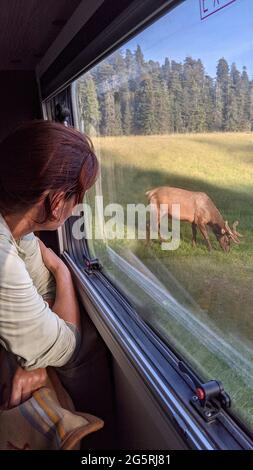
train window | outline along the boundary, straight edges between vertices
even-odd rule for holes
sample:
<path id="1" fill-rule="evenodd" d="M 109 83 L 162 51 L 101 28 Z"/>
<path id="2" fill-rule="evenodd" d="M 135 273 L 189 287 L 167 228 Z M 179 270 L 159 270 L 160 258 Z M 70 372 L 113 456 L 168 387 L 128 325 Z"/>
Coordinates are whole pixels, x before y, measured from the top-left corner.
<path id="1" fill-rule="evenodd" d="M 179 5 L 76 80 L 73 85 L 76 119 L 80 130 L 91 136 L 102 167 L 94 190 L 86 195 L 85 210 L 86 235 L 91 253 L 102 262 L 104 271 L 129 300 L 143 319 L 205 379 L 215 378 L 222 381 L 232 400 L 232 410 L 248 427 L 253 428 L 253 318 L 252 314 L 253 294 L 252 284 L 253 200 L 253 72 L 252 49 L 253 5 L 250 0 L 223 2 L 225 8 L 215 9 L 212 2 L 198 2 L 190 0 Z M 157 219 L 160 215 L 161 240 L 159 236 Z M 78 237 L 73 225 L 73 236 Z"/>

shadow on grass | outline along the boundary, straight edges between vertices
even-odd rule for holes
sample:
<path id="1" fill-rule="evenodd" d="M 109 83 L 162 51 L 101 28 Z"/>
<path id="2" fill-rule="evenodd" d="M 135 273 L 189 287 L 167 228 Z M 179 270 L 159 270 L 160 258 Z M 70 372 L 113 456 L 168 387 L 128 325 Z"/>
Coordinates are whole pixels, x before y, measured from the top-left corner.
<path id="1" fill-rule="evenodd" d="M 111 152 L 111 156 L 114 160 L 110 167 L 105 165 L 102 168 L 102 177 L 103 193 L 106 203 L 113 202 L 124 205 L 142 203 L 147 205 L 147 199 L 144 192 L 158 186 L 172 186 L 194 191 L 202 191 L 208 194 L 225 219 L 229 219 L 230 224 L 236 219 L 240 219 L 240 229 L 252 229 L 253 205 L 253 181 L 252 184 L 252 194 L 245 192 L 239 192 L 235 190 L 220 187 L 200 179 L 182 176 L 172 173 L 168 170 L 167 172 L 156 170 L 141 169 L 136 167 L 124 165 L 117 163 L 117 155 Z"/>

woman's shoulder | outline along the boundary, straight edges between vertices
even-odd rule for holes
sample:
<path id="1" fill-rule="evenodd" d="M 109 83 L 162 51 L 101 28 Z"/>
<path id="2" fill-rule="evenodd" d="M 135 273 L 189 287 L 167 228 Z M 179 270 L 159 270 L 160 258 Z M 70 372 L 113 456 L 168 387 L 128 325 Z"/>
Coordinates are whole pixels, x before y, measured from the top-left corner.
<path id="1" fill-rule="evenodd" d="M 23 244 L 27 244 L 28 245 L 36 242 L 36 237 L 33 232 L 29 233 L 30 234 L 25 235 L 17 241 L 15 241 L 8 226 L 0 212 L 0 240 L 7 242 L 7 239 L 12 245 L 16 246 L 15 245 L 19 246 Z"/>
<path id="2" fill-rule="evenodd" d="M 5 252 L 10 253 L 14 254 L 14 253 L 18 254 L 17 251 L 15 244 L 10 236 L 5 231 L 1 231 L 1 227 L 0 229 L 0 260 L 1 258 L 1 254 L 3 255 Z"/>
<path id="3" fill-rule="evenodd" d="M 11 240 L 11 234 L 10 230 L 5 221 L 3 217 L 0 212 L 0 240 Z"/>
<path id="4" fill-rule="evenodd" d="M 37 238 L 33 233 L 28 234 L 17 240 L 14 239 L 7 225 L 2 217 L 0 217 L 0 276 L 2 281 L 11 277 L 18 282 L 21 280 L 27 282 L 29 281 L 28 274 L 25 263 L 31 259 L 35 259 L 39 249 Z"/>
<path id="5" fill-rule="evenodd" d="M 0 223 L 0 254 L 7 251 L 20 257 L 23 258 L 28 255 L 34 253 L 38 249 L 38 245 L 37 238 L 33 233 L 28 234 L 24 236 L 18 240 L 14 240 L 14 239 L 10 232 Z"/>
<path id="6" fill-rule="evenodd" d="M 16 247 L 10 238 L 0 233 L 0 295 L 3 288 L 7 286 L 9 288 L 18 285 L 22 285 L 25 281 L 27 283 L 28 281 L 24 262 L 19 255 Z"/>
<path id="7" fill-rule="evenodd" d="M 28 279 L 24 261 L 19 250 L 19 249 L 12 236 L 10 236 L 6 230 L 2 230 L 0 226 L 0 279 L 1 283 L 0 287 L 3 287 L 3 283 L 10 283 L 12 280 L 11 284 L 21 283 L 25 281 L 27 284 Z"/>
<path id="8" fill-rule="evenodd" d="M 37 237 L 33 234 L 35 233 L 30 233 L 17 240 L 16 242 L 18 250 L 22 252 L 22 251 L 25 252 L 26 256 L 31 256 L 34 252 L 38 250 L 39 246 L 38 245 Z"/>
<path id="9" fill-rule="evenodd" d="M 0 256 L 7 251 L 8 252 L 13 252 L 11 253 L 17 252 L 17 248 L 16 243 L 7 224 L 4 219 L 2 215 L 0 213 Z"/>

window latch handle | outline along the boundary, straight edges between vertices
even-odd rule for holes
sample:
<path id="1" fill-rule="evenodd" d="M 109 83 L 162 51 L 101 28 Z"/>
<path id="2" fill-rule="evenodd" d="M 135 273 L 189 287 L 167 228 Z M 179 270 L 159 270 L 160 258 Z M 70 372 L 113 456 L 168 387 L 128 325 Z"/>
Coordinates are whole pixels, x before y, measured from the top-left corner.
<path id="1" fill-rule="evenodd" d="M 87 274 L 92 274 L 97 271 L 101 271 L 102 270 L 102 266 L 97 258 L 93 259 L 89 259 L 85 257 L 84 260 L 84 264 L 85 262 L 84 268 Z"/>
<path id="2" fill-rule="evenodd" d="M 180 360 L 178 366 L 181 372 L 189 378 L 193 384 L 195 389 L 195 394 L 191 397 L 190 401 L 200 414 L 204 417 L 206 421 L 211 421 L 216 418 L 222 407 L 223 408 L 228 409 L 231 405 L 231 400 L 229 395 L 225 391 L 223 385 L 220 381 L 216 380 L 212 380 L 205 383 L 201 383 L 192 372 L 188 366 Z"/>

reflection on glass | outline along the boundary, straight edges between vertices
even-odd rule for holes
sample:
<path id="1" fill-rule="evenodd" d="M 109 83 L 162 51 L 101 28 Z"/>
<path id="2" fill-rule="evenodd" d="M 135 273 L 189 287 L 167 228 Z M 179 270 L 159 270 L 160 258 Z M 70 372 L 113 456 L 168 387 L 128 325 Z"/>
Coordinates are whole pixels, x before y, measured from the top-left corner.
<path id="1" fill-rule="evenodd" d="M 247 425 L 253 427 L 253 346 L 253 300 L 252 277 L 253 232 L 252 228 L 253 178 L 253 72 L 252 49 L 253 3 L 249 0 L 240 0 L 201 22 L 198 2 L 191 0 L 180 5 L 75 82 L 76 104 L 80 130 L 91 135 L 101 162 L 101 173 L 95 193 L 103 196 L 105 205 L 115 203 L 122 205 L 126 212 L 127 204 L 148 203 L 145 193 L 154 188 L 164 186 L 206 193 L 231 229 L 235 221 L 239 222 L 235 229 L 241 233 L 240 244 L 230 240 L 230 252 L 222 250 L 213 231 L 208 232 L 213 251 L 209 252 L 200 230 L 197 226 L 197 245 L 192 246 L 192 228 L 190 223 L 181 222 L 181 243 L 176 251 L 162 251 L 159 240 L 149 241 L 132 239 L 92 240 L 89 246 L 100 259 L 105 271 L 130 300 L 140 315 L 206 379 L 215 378 L 221 380 L 232 399 L 233 409 Z M 94 205 L 94 192 L 87 199 Z"/>

